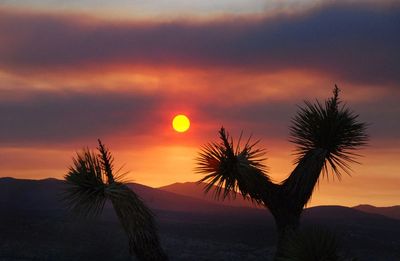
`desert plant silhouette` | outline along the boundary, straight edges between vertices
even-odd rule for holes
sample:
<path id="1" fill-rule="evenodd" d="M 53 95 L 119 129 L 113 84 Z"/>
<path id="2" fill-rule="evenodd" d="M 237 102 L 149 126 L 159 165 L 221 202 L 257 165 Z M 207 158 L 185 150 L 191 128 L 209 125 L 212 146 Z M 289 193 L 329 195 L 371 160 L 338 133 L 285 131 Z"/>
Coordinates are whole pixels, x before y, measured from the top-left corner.
<path id="1" fill-rule="evenodd" d="M 232 139 L 222 126 L 219 132 L 220 142 L 213 142 L 203 146 L 197 158 L 196 171 L 205 176 L 198 182 L 206 182 L 205 190 L 206 194 L 216 185 L 215 196 L 223 199 L 239 192 L 244 198 L 248 198 L 268 208 L 274 217 L 278 230 L 279 235 L 278 248 L 285 235 L 298 228 L 301 213 L 311 196 L 321 174 L 327 176 L 332 174 L 340 179 L 343 172 L 349 174 L 351 173 L 350 164 L 358 162 L 354 158 L 359 155 L 353 151 L 367 144 L 366 124 L 358 121 L 358 116 L 341 103 L 339 96 L 339 88 L 335 85 L 332 97 L 328 99 L 322 104 L 318 101 L 314 104 L 306 101 L 304 106 L 299 108 L 297 115 L 292 119 L 292 125 L 290 129 L 290 141 L 296 145 L 295 156 L 296 154 L 295 167 L 288 178 L 277 184 L 271 181 L 266 166 L 263 162 L 265 153 L 264 149 L 256 148 L 258 141 L 254 142 L 249 138 L 243 147 L 240 146 L 240 138 L 236 145 Z"/>
<path id="2" fill-rule="evenodd" d="M 113 158 L 111 154 L 99 139 L 98 155 L 86 148 L 73 159 L 73 164 L 65 176 L 65 180 L 68 186 L 65 192 L 65 200 L 70 210 L 79 215 L 88 216 L 95 216 L 101 213 L 107 200 L 110 200 L 118 218 L 129 239 L 129 249 L 131 255 L 135 255 L 140 261 L 162 261 L 169 260 L 161 248 L 153 216 L 151 212 L 138 196 L 128 187 L 124 180 L 124 174 L 114 173 Z"/>
<path id="3" fill-rule="evenodd" d="M 323 227 L 309 227 L 307 228 L 291 232 L 283 243 L 275 258 L 275 261 L 354 261 L 357 259 L 349 257 L 344 253 L 337 234 Z"/>

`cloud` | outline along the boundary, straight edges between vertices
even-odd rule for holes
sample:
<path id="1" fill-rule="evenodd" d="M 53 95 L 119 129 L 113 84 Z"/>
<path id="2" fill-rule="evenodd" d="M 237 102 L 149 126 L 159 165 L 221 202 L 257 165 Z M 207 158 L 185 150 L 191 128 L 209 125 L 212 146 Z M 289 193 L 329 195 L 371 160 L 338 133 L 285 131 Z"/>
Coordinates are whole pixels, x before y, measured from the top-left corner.
<path id="1" fill-rule="evenodd" d="M 127 128 L 135 130 L 134 136 L 150 130 L 145 126 L 154 125 L 158 117 L 156 107 L 160 98 L 155 95 L 149 96 L 137 94 L 109 92 L 65 92 L 43 91 L 32 91 L 20 100 L 0 101 L 0 117 L 1 121 L 0 132 L 0 144 L 9 145 L 52 144 L 63 144 L 89 138 L 94 141 L 98 138 L 111 134 L 116 135 Z M 131 124 L 135 124 L 133 129 Z"/>
<path id="2" fill-rule="evenodd" d="M 289 127 L 292 119 L 298 111 L 298 106 L 304 106 L 303 97 L 293 97 L 292 99 L 284 101 L 272 101 L 268 100 L 243 104 L 233 104 L 230 106 L 218 106 L 206 103 L 199 107 L 206 119 L 213 122 L 216 127 L 223 125 L 231 130 L 238 135 L 242 129 L 247 135 L 252 134 L 257 138 L 281 141 L 288 140 L 289 134 Z M 382 99 L 354 102 L 349 102 L 342 97 L 343 104 L 359 115 L 359 120 L 368 124 L 368 133 L 374 146 L 380 144 L 386 144 L 395 147 L 399 145 L 397 140 L 400 140 L 400 122 L 395 120 L 400 114 L 400 107 L 398 104 L 398 94 L 395 94 L 391 97 L 385 97 Z M 331 97 L 328 91 L 326 98 Z M 316 100 L 313 99 L 306 99 L 312 102 Z M 392 141 L 392 145 L 386 143 Z M 346 89 L 342 91 L 346 94 Z M 326 99 L 319 99 L 321 101 Z"/>
<path id="3" fill-rule="evenodd" d="M 0 11 L 0 32 L 1 36 L 0 51 L 0 69 L 17 73 L 26 72 L 53 72 L 69 70 L 98 70 L 118 66 L 147 67 L 160 67 L 197 68 L 210 69 L 215 68 L 248 70 L 266 72 L 285 70 L 311 71 L 327 75 L 333 80 L 380 85 L 380 84 L 400 84 L 400 54 L 397 49 L 400 44 L 398 25 L 400 21 L 400 5 L 384 3 L 385 5 L 356 3 L 326 4 L 310 10 L 288 15 L 270 16 L 262 18 L 254 18 L 248 17 L 219 19 L 206 22 L 192 22 L 180 20 L 169 22 L 108 22 L 77 16 L 62 16 L 15 12 L 4 10 Z"/>
<path id="4" fill-rule="evenodd" d="M 215 138 L 219 127 L 224 126 L 236 136 L 243 130 L 245 135 L 254 134 L 255 139 L 283 142 L 287 141 L 289 133 L 288 128 L 291 119 L 297 111 L 296 105 L 302 105 L 302 97 L 293 97 L 287 100 L 271 100 L 267 99 L 259 101 L 222 103 L 215 100 L 220 98 L 211 96 L 207 99 L 199 99 L 203 93 L 192 92 L 190 97 L 187 93 L 179 94 L 170 94 L 166 91 L 146 94 L 124 91 L 124 92 L 100 90 L 90 91 L 32 91 L 24 91 L 24 95 L 16 95 L 15 90 L 13 98 L 0 100 L 0 144 L 7 146 L 30 146 L 69 145 L 80 147 L 99 138 L 115 141 L 119 146 L 126 147 L 163 144 L 182 143 L 181 139 L 175 135 L 170 126 L 170 121 L 175 113 L 188 112 L 193 124 L 189 134 L 185 140 L 192 145 L 198 146 Z M 361 120 L 370 123 L 369 133 L 376 144 L 382 141 L 399 140 L 400 124 L 395 120 L 400 112 L 397 97 L 384 97 L 384 100 L 350 102 L 349 107 L 359 114 Z M 180 107 L 178 100 L 184 100 L 185 108 Z M 330 92 L 326 92 L 326 98 L 330 97 Z"/>
<path id="5" fill-rule="evenodd" d="M 253 133 L 261 138 L 265 135 L 270 138 L 282 135 L 282 129 L 286 129 L 290 113 L 294 106 L 284 102 L 235 103 L 223 104 L 214 101 L 219 97 L 210 96 L 205 100 L 196 98 L 203 95 L 200 91 L 191 94 L 182 92 L 181 94 L 162 92 L 143 94 L 126 91 L 122 92 L 101 90 L 89 91 L 20 90 L 12 92 L 10 98 L 3 97 L 0 101 L 0 144 L 11 146 L 24 146 L 37 145 L 41 146 L 71 144 L 85 144 L 87 140 L 94 141 L 100 137 L 108 137 L 114 140 L 127 135 L 140 143 L 147 143 L 150 136 L 155 144 L 173 142 L 173 130 L 165 131 L 170 125 L 170 121 L 175 113 L 180 112 L 187 113 L 193 119 L 192 142 L 199 140 L 203 143 L 210 137 L 214 137 L 220 126 L 224 125 L 237 134 L 242 129 L 248 134 Z M 185 107 L 181 107 L 179 100 L 184 100 Z"/>

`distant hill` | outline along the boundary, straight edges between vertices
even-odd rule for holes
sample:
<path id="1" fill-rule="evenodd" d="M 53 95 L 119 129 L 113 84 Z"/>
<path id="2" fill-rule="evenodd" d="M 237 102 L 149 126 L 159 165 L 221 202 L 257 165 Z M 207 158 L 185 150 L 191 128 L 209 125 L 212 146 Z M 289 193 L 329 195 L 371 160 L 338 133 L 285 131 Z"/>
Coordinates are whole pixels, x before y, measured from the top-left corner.
<path id="1" fill-rule="evenodd" d="M 62 201 L 65 184 L 63 181 L 55 179 L 31 180 L 8 178 L 0 178 L 0 206 L 4 207 L 11 210 L 26 209 L 44 210 L 49 209 L 55 209 L 59 210 L 65 208 Z M 134 191 L 155 211 L 166 211 L 211 214 L 236 212 L 240 214 L 244 211 L 248 214 L 260 213 L 264 216 L 270 215 L 265 210 L 242 208 L 244 207 L 233 207 L 228 205 L 224 206 L 212 201 L 181 195 L 166 191 L 135 183 L 131 183 L 127 185 Z"/>
<path id="2" fill-rule="evenodd" d="M 8 210 L 28 209 L 41 210 L 47 210 L 62 209 L 61 201 L 64 185 L 62 181 L 55 179 L 31 180 L 8 178 L 0 178 L 0 206 L 1 206 Z"/>
<path id="3" fill-rule="evenodd" d="M 215 198 L 215 188 L 210 190 L 207 194 L 204 191 L 205 183 L 189 182 L 185 182 L 183 183 L 175 183 L 157 188 L 160 190 L 166 191 L 194 198 L 201 199 L 214 204 L 218 204 L 227 206 L 242 207 L 257 208 L 261 208 L 249 200 L 244 199 L 240 194 L 232 193 L 230 197 L 224 200 Z"/>
<path id="4" fill-rule="evenodd" d="M 400 219 L 400 205 L 388 207 L 377 207 L 370 205 L 359 205 L 352 208 L 368 213 L 373 213 L 382 215 L 388 217 L 396 219 Z"/>
<path id="5" fill-rule="evenodd" d="M 211 192 L 208 196 L 204 196 L 202 185 L 192 182 L 176 183 L 166 186 L 158 188 L 154 188 L 136 183 L 129 184 L 129 187 L 137 193 L 150 207 L 156 211 L 164 211 L 181 212 L 210 214 L 227 213 L 241 213 L 244 215 L 258 215 L 261 213 L 269 213 L 263 208 L 255 205 L 239 196 L 234 200 L 219 201 L 214 199 Z M 62 201 L 63 193 L 65 186 L 63 181 L 55 179 L 31 180 L 8 178 L 0 178 L 0 206 L 10 209 L 26 209 L 45 210 L 64 209 Z M 391 218 L 400 219 L 400 206 L 386 207 L 376 207 L 369 205 L 361 205 L 351 208 L 336 206 L 322 206 L 307 208 L 304 215 L 311 212 L 314 217 L 319 216 L 325 218 L 332 216 L 341 216 L 341 217 L 365 215 L 366 213 L 383 215 Z"/>
<path id="6" fill-rule="evenodd" d="M 151 208 L 157 210 L 193 213 L 201 213 L 209 215 L 214 214 L 223 214 L 227 215 L 230 213 L 235 213 L 240 216 L 245 215 L 254 215 L 266 217 L 271 215 L 263 209 L 258 209 L 243 207 L 239 204 L 235 205 L 221 205 L 219 201 L 215 201 L 199 198 L 201 197 L 193 197 L 164 190 L 153 188 L 139 184 L 133 183 L 128 186 L 139 195 Z"/>

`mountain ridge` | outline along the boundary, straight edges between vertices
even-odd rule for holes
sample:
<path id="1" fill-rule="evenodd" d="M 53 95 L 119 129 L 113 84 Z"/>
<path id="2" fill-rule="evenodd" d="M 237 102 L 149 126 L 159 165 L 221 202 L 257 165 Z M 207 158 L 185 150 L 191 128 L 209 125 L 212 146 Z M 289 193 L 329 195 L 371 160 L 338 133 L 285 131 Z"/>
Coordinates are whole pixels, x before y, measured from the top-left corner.
<path id="1" fill-rule="evenodd" d="M 209 192 L 205 193 L 204 188 L 207 184 L 203 182 L 202 183 L 194 182 L 175 182 L 177 183 L 170 184 L 165 186 L 157 187 L 157 189 L 174 193 L 204 200 L 208 202 L 212 202 L 223 205 L 229 206 L 240 207 L 259 208 L 263 208 L 262 206 L 258 206 L 250 201 L 250 199 L 245 199 L 239 194 L 234 192 L 230 193 L 228 198 L 224 199 L 219 199 L 216 195 L 215 185 Z"/>
<path id="2" fill-rule="evenodd" d="M 236 212 L 241 213 L 248 212 L 256 215 L 262 213 L 268 213 L 263 206 L 256 206 L 249 201 L 242 198 L 241 195 L 237 195 L 236 200 L 226 201 L 214 200 L 211 195 L 204 195 L 202 187 L 195 182 L 187 182 L 181 183 L 177 182 L 169 185 L 156 188 L 137 183 L 129 183 L 128 186 L 136 192 L 151 208 L 164 211 L 176 211 L 185 212 L 187 211 L 199 213 L 221 213 L 225 212 L 229 213 Z M 46 204 L 56 204 L 62 197 L 62 191 L 65 184 L 63 180 L 52 178 L 47 178 L 38 180 L 24 179 L 18 179 L 11 177 L 2 177 L 0 180 L 0 202 L 10 207 L 16 207 L 10 205 L 11 201 L 16 198 L 21 200 L 22 205 L 32 205 L 39 202 L 41 198 L 45 199 L 42 208 L 46 208 Z M 400 219 L 400 206 L 380 207 L 365 204 L 361 204 L 353 207 L 338 206 L 355 210 L 370 214 L 377 214 L 394 219 Z M 53 193 L 58 196 L 45 198 L 45 193 L 47 189 L 49 194 Z M 333 207 L 321 205 L 305 209 L 307 210 L 328 207 Z M 14 195 L 10 195 L 13 191 L 10 185 L 14 185 L 14 191 L 20 191 Z M 34 194 L 31 190 L 35 190 Z"/>

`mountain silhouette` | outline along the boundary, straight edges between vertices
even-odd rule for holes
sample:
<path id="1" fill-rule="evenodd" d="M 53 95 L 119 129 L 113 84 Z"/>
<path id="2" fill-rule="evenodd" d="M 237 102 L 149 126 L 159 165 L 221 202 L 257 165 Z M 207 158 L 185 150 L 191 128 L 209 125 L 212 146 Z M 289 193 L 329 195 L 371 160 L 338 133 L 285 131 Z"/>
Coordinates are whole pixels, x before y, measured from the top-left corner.
<path id="1" fill-rule="evenodd" d="M 166 191 L 203 200 L 214 204 L 216 203 L 222 205 L 229 206 L 240 207 L 261 208 L 252 202 L 248 199 L 244 199 L 240 194 L 235 193 L 231 193 L 230 197 L 224 200 L 215 198 L 215 193 L 214 195 L 215 187 L 208 192 L 209 193 L 205 193 L 204 190 L 206 183 L 188 182 L 181 183 L 177 182 L 179 183 L 175 183 L 157 188 L 160 190 Z"/>
<path id="2" fill-rule="evenodd" d="M 400 205 L 387 207 L 378 207 L 370 205 L 364 204 L 363 205 L 359 205 L 352 208 L 368 213 L 373 213 L 382 215 L 388 217 L 396 219 L 400 219 Z"/>

